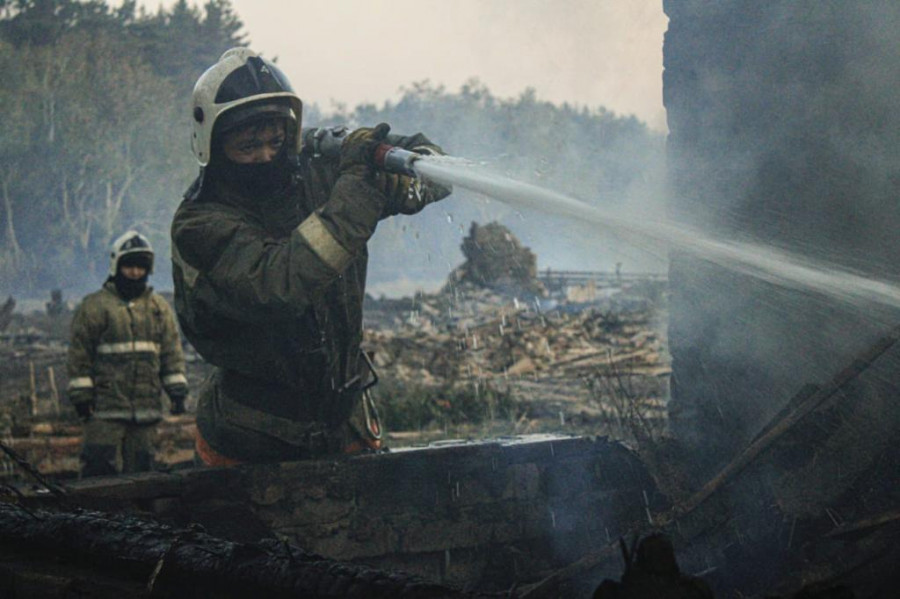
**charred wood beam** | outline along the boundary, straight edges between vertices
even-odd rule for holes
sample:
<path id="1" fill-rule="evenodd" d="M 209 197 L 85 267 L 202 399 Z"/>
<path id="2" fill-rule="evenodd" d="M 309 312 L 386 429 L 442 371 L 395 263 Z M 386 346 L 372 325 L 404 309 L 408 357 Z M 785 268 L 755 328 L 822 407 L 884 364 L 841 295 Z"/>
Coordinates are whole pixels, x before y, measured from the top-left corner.
<path id="1" fill-rule="evenodd" d="M 867 350 L 861 354 L 848 366 L 815 392 L 799 402 L 796 408 L 783 415 L 780 421 L 769 425 L 766 432 L 757 438 L 731 462 L 683 504 L 676 506 L 671 514 L 664 518 L 667 523 L 681 515 L 694 511 L 717 491 L 740 474 L 743 470 L 771 447 L 779 439 L 815 410 L 823 405 L 847 385 L 862 374 L 880 357 L 900 340 L 900 326 L 880 339 Z"/>
<path id="2" fill-rule="evenodd" d="M 636 538 L 660 528 L 683 543 L 714 543 L 714 531 L 725 528 L 734 515 L 727 502 L 707 501 L 715 497 L 722 498 L 724 490 L 733 485 L 743 485 L 741 490 L 748 491 L 747 487 L 760 487 L 759 473 L 753 473 L 754 466 L 765 461 L 769 451 L 778 447 L 778 442 L 796 428 L 809 425 L 808 417 L 815 412 L 826 409 L 837 401 L 841 392 L 900 341 L 900 326 L 879 340 L 820 388 L 810 387 L 804 390 L 787 409 L 765 428 L 755 440 L 717 475 L 684 502 L 665 512 L 653 515 L 648 525 L 635 527 L 625 538 Z M 522 590 L 521 599 L 539 599 L 553 597 L 562 582 L 602 567 L 609 569 L 619 555 L 613 542 L 606 546 L 551 574 L 541 581 Z M 843 538 L 882 529 L 892 532 L 900 520 L 900 512 L 891 510 L 838 528 L 828 536 L 814 528 L 808 532 L 808 538 L 796 540 L 814 544 L 825 538 Z M 839 564 L 825 572 L 808 573 L 808 579 L 786 581 L 796 589 L 809 580 L 837 580 L 858 568 L 862 569 L 870 563 L 881 563 L 884 554 L 879 543 L 874 549 L 861 542 L 856 560 L 848 558 L 852 565 Z M 754 548 L 762 551 L 769 549 L 774 554 L 783 549 L 764 545 L 773 539 L 766 538 L 746 543 L 740 554 L 745 559 Z M 761 512 L 748 512 L 755 517 L 761 517 L 766 506 L 778 503 L 771 495 L 772 490 L 764 490 L 768 495 L 757 497 Z M 680 532 L 686 526 L 691 532 Z"/>
<path id="3" fill-rule="evenodd" d="M 407 574 L 386 572 L 327 559 L 274 539 L 263 540 L 257 543 L 236 543 L 211 536 L 198 527 L 178 529 L 132 517 L 113 517 L 99 512 L 83 511 L 69 512 L 27 511 L 13 504 L 0 503 L 0 544 L 6 549 L 36 552 L 50 560 L 62 560 L 89 565 L 101 572 L 117 571 L 147 583 L 149 597 L 199 597 L 244 598 L 273 597 L 338 598 L 397 598 L 420 599 L 486 597 L 431 583 Z"/>

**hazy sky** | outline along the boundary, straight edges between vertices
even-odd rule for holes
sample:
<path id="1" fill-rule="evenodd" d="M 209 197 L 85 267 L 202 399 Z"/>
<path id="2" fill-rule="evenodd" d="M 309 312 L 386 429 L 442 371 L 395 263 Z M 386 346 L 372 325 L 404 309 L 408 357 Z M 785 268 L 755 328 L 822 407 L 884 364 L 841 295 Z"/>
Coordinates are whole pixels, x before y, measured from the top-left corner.
<path id="1" fill-rule="evenodd" d="M 327 112 L 334 101 L 352 106 L 365 101 L 377 103 L 398 98 L 400 87 L 426 79 L 455 91 L 469 78 L 478 77 L 496 96 L 518 96 L 526 87 L 534 87 L 540 99 L 591 106 L 604 106 L 618 113 L 634 114 L 656 129 L 665 130 L 665 117 L 662 102 L 662 43 L 667 20 L 662 10 L 662 0 L 233 0 L 233 5 L 245 24 L 253 48 L 270 58 L 275 56 L 304 102 L 314 102 Z M 143 4 L 152 11 L 162 4 L 169 7 L 173 0 L 144 0 Z"/>

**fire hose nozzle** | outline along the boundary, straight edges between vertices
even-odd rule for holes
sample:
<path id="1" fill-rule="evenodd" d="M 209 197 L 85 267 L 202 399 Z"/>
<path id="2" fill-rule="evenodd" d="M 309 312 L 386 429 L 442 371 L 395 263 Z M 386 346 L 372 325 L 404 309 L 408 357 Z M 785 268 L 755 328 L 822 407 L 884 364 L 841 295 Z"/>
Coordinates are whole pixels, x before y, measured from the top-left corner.
<path id="1" fill-rule="evenodd" d="M 374 161 L 377 167 L 389 172 L 413 177 L 418 176 L 413 166 L 415 162 L 422 156 L 414 152 L 386 144 L 381 144 L 375 148 Z"/>
<path id="2" fill-rule="evenodd" d="M 348 134 L 348 129 L 344 127 L 334 127 L 332 128 L 316 128 L 304 129 L 301 134 L 303 138 L 303 145 L 311 147 L 315 156 L 326 156 L 335 159 L 339 157 L 342 145 Z M 390 172 L 414 177 L 417 176 L 412 164 L 422 155 L 411 151 L 384 143 L 377 145 L 374 154 L 374 162 L 377 168 Z"/>

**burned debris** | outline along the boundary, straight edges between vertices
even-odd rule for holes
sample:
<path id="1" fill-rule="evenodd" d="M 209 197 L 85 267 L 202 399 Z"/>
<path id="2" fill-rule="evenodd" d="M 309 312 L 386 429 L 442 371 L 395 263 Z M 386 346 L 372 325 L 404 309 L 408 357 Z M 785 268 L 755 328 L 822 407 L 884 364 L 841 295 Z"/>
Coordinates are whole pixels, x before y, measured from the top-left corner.
<path id="1" fill-rule="evenodd" d="M 682 571 L 701 574 L 718 596 L 746 596 L 823 597 L 891 597 L 900 584 L 896 570 L 898 524 L 897 507 L 900 503 L 896 482 L 900 473 L 900 452 L 892 441 L 900 435 L 898 415 L 884 404 L 893 396 L 877 390 L 886 373 L 895 369 L 900 361 L 897 331 L 890 332 L 822 386 L 807 390 L 771 421 L 739 455 L 693 493 L 670 497 L 672 504 L 623 538 L 631 539 L 662 531 L 673 541 Z M 618 546 L 611 542 L 604 550 L 582 559 L 536 585 L 525 597 L 551 597 L 563 580 L 593 571 L 613 572 L 622 560 Z M 619 592 L 620 587 L 609 584 L 605 592 Z"/>
<path id="2" fill-rule="evenodd" d="M 4 597 L 59 596 L 85 596 L 99 599 L 129 597 L 179 598 L 186 597 L 218 597 L 232 599 L 259 597 L 358 598 L 460 599 L 486 596 L 428 582 L 418 577 L 343 563 L 304 551 L 286 542 L 270 539 L 252 543 L 239 543 L 218 538 L 206 533 L 202 527 L 174 528 L 131 516 L 111 516 L 93 511 L 57 512 L 30 510 L 0 501 L 0 592 Z"/>
<path id="3" fill-rule="evenodd" d="M 566 273 L 558 271 L 534 274 L 544 291 L 529 299 L 465 281 L 452 281 L 441 291 L 398 300 L 368 298 L 366 337 L 390 400 L 383 402 L 395 452 L 345 461 L 252 467 L 228 472 L 193 470 L 66 483 L 66 505 L 145 514 L 180 527 L 198 521 L 232 542 L 251 543 L 251 553 L 266 556 L 270 544 L 252 545 L 260 536 L 276 535 L 309 550 L 347 561 L 351 570 L 364 562 L 388 570 L 404 568 L 432 580 L 494 590 L 516 586 L 508 595 L 526 598 L 586 596 L 599 585 L 597 597 L 630 597 L 654 586 L 679 589 L 684 597 L 707 597 L 706 583 L 721 597 L 738 590 L 747 594 L 778 593 L 785 597 L 828 596 L 823 589 L 803 588 L 811 579 L 878 595 L 877 575 L 892 581 L 885 565 L 895 558 L 898 496 L 888 481 L 895 481 L 900 457 L 891 442 L 900 429 L 887 405 L 883 381 L 896 361 L 896 333 L 889 334 L 829 382 L 805 388 L 718 477 L 695 480 L 687 456 L 664 433 L 669 364 L 666 348 L 664 279 L 627 273 Z M 73 477 L 77 468 L 78 424 L 57 416 L 46 376 L 18 377 L 28 397 L 7 430 L 17 432 L 8 443 L 45 473 Z M 606 440 L 553 437 L 499 443 L 455 442 L 414 450 L 399 448 L 455 433 L 470 436 L 536 433 L 553 429 L 570 433 L 613 433 L 637 446 L 638 453 Z M 664 576 L 643 558 L 660 553 L 628 548 L 629 568 L 623 578 L 621 542 L 661 532 L 672 541 L 679 563 Z M 185 416 L 166 418 L 159 427 L 168 466 L 190 463 L 193 420 Z M 44 372 L 60 348 L 45 337 L 6 344 L 20 372 Z M 150 558 L 144 568 L 158 568 L 156 594 L 194 567 L 168 556 Z M 11 517 L 15 523 L 48 506 L 48 496 L 26 489 Z M 393 477 L 406 481 L 390 492 L 377 482 Z M 253 576 L 233 587 L 260 584 Z M 650 545 L 666 548 L 660 536 Z"/>
<path id="4" fill-rule="evenodd" d="M 529 297 L 542 294 L 543 289 L 537 277 L 537 258 L 528 248 L 523 246 L 508 228 L 496 222 L 480 225 L 473 222 L 470 227 L 468 236 L 462 240 L 462 252 L 466 261 L 450 274 L 450 284 L 466 283 L 512 295 Z"/>
<path id="5" fill-rule="evenodd" d="M 492 420 L 515 420 L 509 432 L 537 432 L 548 429 L 603 433 L 631 437 L 625 426 L 634 417 L 645 420 L 657 435 L 665 426 L 665 402 L 670 371 L 666 349 L 665 297 L 653 291 L 661 283 L 644 279 L 621 282 L 597 273 L 593 288 L 603 292 L 591 301 L 570 301 L 585 285 L 573 284 L 552 295 L 530 297 L 505 294 L 469 282 L 450 283 L 437 294 L 421 293 L 407 300 L 368 300 L 366 341 L 383 380 L 381 394 L 398 397 L 429 394 L 431 401 L 423 408 L 431 415 L 427 422 L 402 421 L 399 428 L 427 428 L 429 424 L 441 426 L 441 404 L 470 396 Z M 508 403 L 503 414 L 491 411 L 491 398 Z M 388 400 L 388 427 L 396 430 L 398 422 L 390 423 L 393 407 Z M 408 414 L 422 411 L 407 404 L 396 406 Z"/>

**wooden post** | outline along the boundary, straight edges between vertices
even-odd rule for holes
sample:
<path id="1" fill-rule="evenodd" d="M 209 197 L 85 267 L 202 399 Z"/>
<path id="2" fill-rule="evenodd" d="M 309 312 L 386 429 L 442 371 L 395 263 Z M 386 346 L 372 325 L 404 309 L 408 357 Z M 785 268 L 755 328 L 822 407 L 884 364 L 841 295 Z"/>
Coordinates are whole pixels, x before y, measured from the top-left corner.
<path id="1" fill-rule="evenodd" d="M 55 374 L 53 366 L 48 366 L 47 370 L 50 387 L 53 412 L 55 416 L 59 416 L 60 412 L 60 401 L 59 394 L 55 379 Z"/>
<path id="2" fill-rule="evenodd" d="M 36 383 L 34 362 L 29 360 L 30 391 L 31 416 L 36 416 L 37 412 L 37 400 Z"/>

